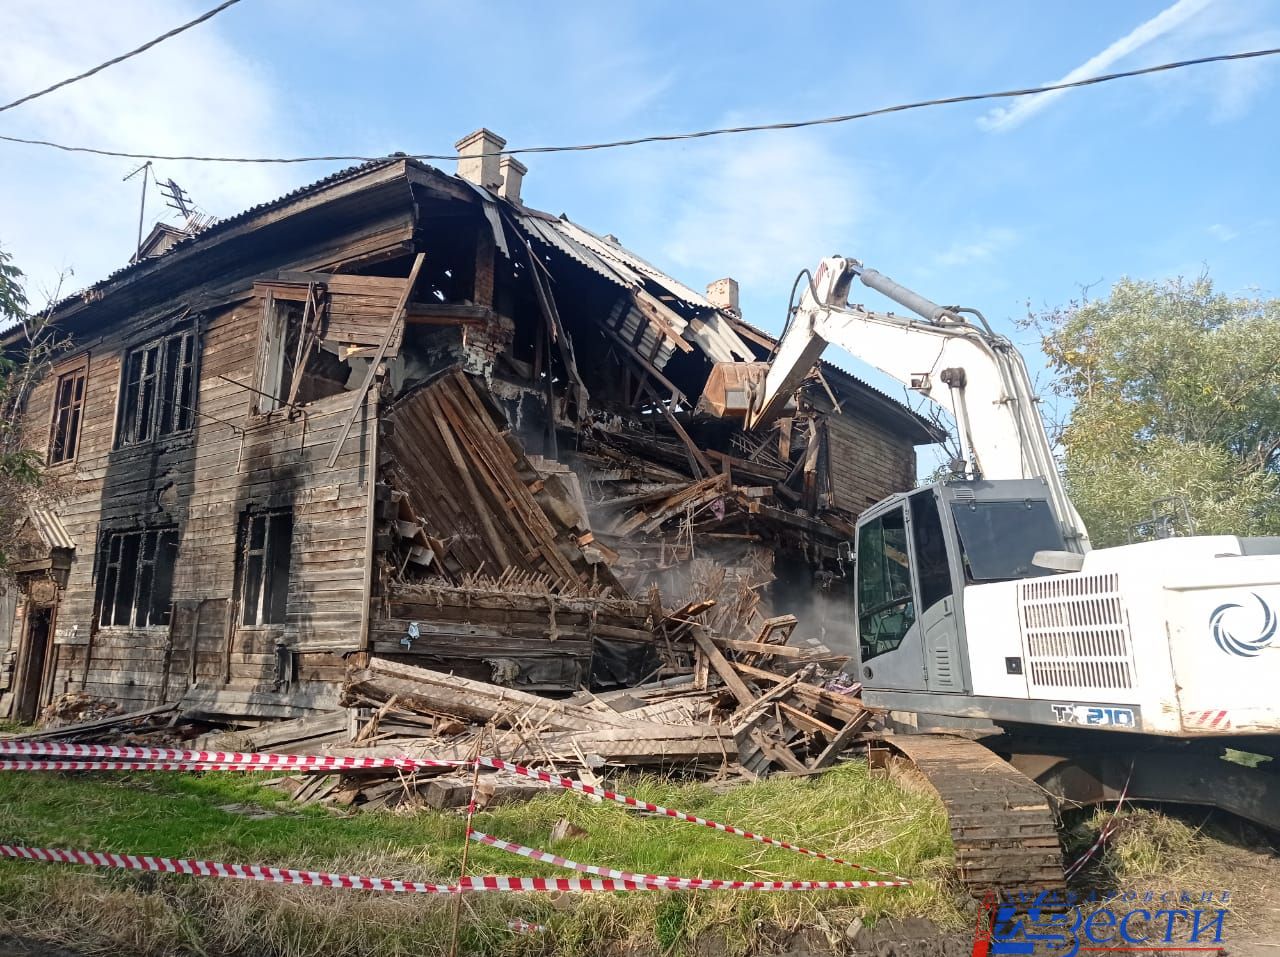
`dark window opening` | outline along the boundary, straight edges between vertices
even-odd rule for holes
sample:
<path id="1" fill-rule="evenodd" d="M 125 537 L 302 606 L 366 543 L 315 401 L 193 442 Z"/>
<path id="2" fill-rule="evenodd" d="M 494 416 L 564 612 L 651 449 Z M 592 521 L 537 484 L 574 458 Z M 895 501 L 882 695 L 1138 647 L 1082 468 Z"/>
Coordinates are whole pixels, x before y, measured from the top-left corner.
<path id="1" fill-rule="evenodd" d="M 193 426 L 196 383 L 196 338 L 194 330 L 185 330 L 128 351 L 125 359 L 122 380 L 120 426 L 117 438 L 117 447 L 141 443 L 162 436 L 188 431 Z"/>
<path id="2" fill-rule="evenodd" d="M 102 570 L 98 590 L 99 626 L 151 627 L 169 625 L 173 575 L 178 546 L 178 533 L 175 527 L 108 533 L 102 547 Z"/>
<path id="3" fill-rule="evenodd" d="M 302 302 L 271 298 L 266 300 L 258 392 L 254 398 L 254 409 L 261 415 L 289 405 L 302 405 L 344 392 L 351 374 L 351 365 L 331 350 L 342 346 L 322 342 L 320 334 L 321 317 Z"/>
<path id="4" fill-rule="evenodd" d="M 53 413 L 48 460 L 51 465 L 76 459 L 87 384 L 87 365 L 81 365 L 58 376 L 55 386 Z"/>
<path id="5" fill-rule="evenodd" d="M 918 577 L 921 591 L 921 613 L 952 594 L 952 583 L 951 572 L 939 509 L 935 495 L 931 490 L 911 495 L 911 523 Z"/>
<path id="6" fill-rule="evenodd" d="M 1033 565 L 1032 558 L 1038 550 L 1063 550 L 1065 546 L 1058 524 L 1046 500 L 1027 499 L 1018 501 L 980 501 L 952 504 L 952 512 L 963 550 L 966 579 L 975 582 L 1005 580 L 1053 574 L 1050 570 Z"/>
<path id="7" fill-rule="evenodd" d="M 246 513 L 242 523 L 239 586 L 242 624 L 248 626 L 283 624 L 286 619 L 293 523 L 293 514 L 289 509 Z"/>
<path id="8" fill-rule="evenodd" d="M 915 620 L 907 537 L 903 510 L 898 508 L 866 523 L 858 530 L 858 559 L 857 563 L 859 635 L 862 661 L 867 660 L 897 649 Z"/>

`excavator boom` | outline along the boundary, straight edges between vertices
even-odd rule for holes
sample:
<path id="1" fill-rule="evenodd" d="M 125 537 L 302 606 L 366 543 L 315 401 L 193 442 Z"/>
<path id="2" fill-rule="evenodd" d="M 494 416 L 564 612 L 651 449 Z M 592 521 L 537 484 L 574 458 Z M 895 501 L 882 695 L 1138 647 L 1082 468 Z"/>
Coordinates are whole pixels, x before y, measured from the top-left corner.
<path id="1" fill-rule="evenodd" d="M 977 310 L 941 306 L 849 258 L 826 257 L 802 293 L 766 375 L 762 393 L 747 417 L 748 427 L 764 426 L 775 418 L 831 342 L 947 410 L 956 424 L 968 479 L 1043 479 L 1068 548 L 1079 553 L 1088 549 L 1087 533 L 1062 484 L 1024 360 L 1008 339 L 991 331 Z M 873 311 L 847 302 L 853 278 L 916 313 L 915 317 Z"/>

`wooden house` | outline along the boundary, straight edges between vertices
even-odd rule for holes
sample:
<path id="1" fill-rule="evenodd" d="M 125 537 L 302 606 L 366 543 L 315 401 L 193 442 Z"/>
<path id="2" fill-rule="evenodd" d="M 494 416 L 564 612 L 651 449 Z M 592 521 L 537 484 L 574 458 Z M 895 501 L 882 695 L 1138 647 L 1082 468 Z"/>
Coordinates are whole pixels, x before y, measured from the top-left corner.
<path id="1" fill-rule="evenodd" d="M 649 636 L 655 618 L 681 602 L 697 559 L 757 569 L 759 594 L 840 582 L 842 547 L 856 514 L 871 501 L 914 483 L 914 446 L 938 438 L 926 421 L 853 377 L 829 366 L 791 417 L 759 436 L 696 408 L 715 360 L 765 358 L 773 340 L 743 321 L 723 284 L 705 295 L 680 284 L 607 237 L 521 204 L 519 161 L 494 155 L 502 140 L 482 130 L 461 142 L 458 176 L 400 156 L 362 164 L 175 240 L 54 307 L 53 322 L 69 345 L 27 403 L 26 426 L 62 493 L 31 508 L 20 534 L 11 644 L 0 663 L 0 713 L 30 720 L 57 695 L 79 691 L 134 710 L 177 700 L 188 713 L 247 719 L 296 716 L 334 706 L 349 657 L 371 651 L 545 693 L 622 683 L 653 664 Z"/>

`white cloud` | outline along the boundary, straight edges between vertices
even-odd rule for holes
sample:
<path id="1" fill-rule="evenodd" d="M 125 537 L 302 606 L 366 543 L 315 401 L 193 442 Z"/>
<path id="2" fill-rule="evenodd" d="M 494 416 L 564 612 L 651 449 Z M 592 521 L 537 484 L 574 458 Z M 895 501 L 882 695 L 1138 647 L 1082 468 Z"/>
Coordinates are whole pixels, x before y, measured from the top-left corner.
<path id="1" fill-rule="evenodd" d="M 966 266 L 990 260 L 995 254 L 1008 248 L 1019 238 L 1016 230 L 1004 227 L 994 227 L 979 231 L 975 235 L 955 242 L 936 257 L 936 266 L 952 268 Z"/>
<path id="2" fill-rule="evenodd" d="M 227 155 L 270 155 L 288 151 L 288 118 L 267 69 L 239 53 L 227 39 L 217 18 L 124 63 L 4 114 L 4 133 L 118 150 Z M 42 148 L 0 143 L 7 175 L 0 179 L 0 206 L 6 211 L 0 239 L 29 277 L 31 299 L 37 304 L 63 270 L 75 271 L 60 290 L 63 294 L 96 281 L 127 262 L 136 239 L 139 193 L 138 179 L 123 184 L 122 177 L 139 164 L 135 161 L 59 153 Z M 47 3 L 42 0 L 8 0 L 0 9 L 0 99 L 7 101 L 88 68 L 192 17 L 204 5 L 150 0 L 96 4 Z M 214 215 L 225 216 L 283 193 L 296 184 L 325 174 L 315 168 L 156 162 L 157 173 L 180 183 L 200 206 Z M 147 226 L 168 211 L 154 189 L 148 197 Z M 236 17 L 238 7 L 221 16 Z"/>
<path id="3" fill-rule="evenodd" d="M 1215 0 L 1178 0 L 1173 4 L 1143 23 L 1061 78 L 1057 83 L 1068 83 L 1089 78 L 1105 72 L 1118 61 L 1176 30 L 1209 6 Z M 991 131 L 1011 129 L 1048 107 L 1053 101 L 1068 91 L 1060 90 L 1032 96 L 1019 98 L 1010 106 L 993 109 L 978 120 L 980 128 Z"/>
<path id="4" fill-rule="evenodd" d="M 847 158 L 831 150 L 817 134 L 790 133 L 784 136 L 741 137 L 696 147 L 663 172 L 676 211 L 667 223 L 661 248 L 662 260 L 674 269 L 692 271 L 708 280 L 731 274 L 747 288 L 777 296 L 803 267 L 813 268 L 820 257 L 850 250 L 854 227 L 863 211 L 856 175 Z"/>
<path id="5" fill-rule="evenodd" d="M 1207 232 L 1215 239 L 1221 242 L 1228 242 L 1234 239 L 1239 235 L 1238 231 L 1224 224 L 1216 223 L 1208 227 Z"/>

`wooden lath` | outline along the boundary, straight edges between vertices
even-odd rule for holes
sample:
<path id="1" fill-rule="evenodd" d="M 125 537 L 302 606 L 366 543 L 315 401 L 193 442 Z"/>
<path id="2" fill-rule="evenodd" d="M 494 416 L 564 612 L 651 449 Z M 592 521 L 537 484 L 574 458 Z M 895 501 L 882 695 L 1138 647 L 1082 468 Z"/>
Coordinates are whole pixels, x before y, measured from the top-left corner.
<path id="1" fill-rule="evenodd" d="M 577 533 L 544 510 L 534 495 L 544 493 L 537 474 L 517 443 L 501 434 L 469 379 L 455 369 L 396 403 L 386 417 L 395 424 L 386 441 L 394 485 L 409 496 L 414 513 L 424 518 L 430 534 L 446 537 L 446 553 L 461 574 L 503 575 L 510 568 L 546 577 L 558 591 L 596 584 L 618 587 L 606 565 L 590 563 L 577 543 Z"/>

